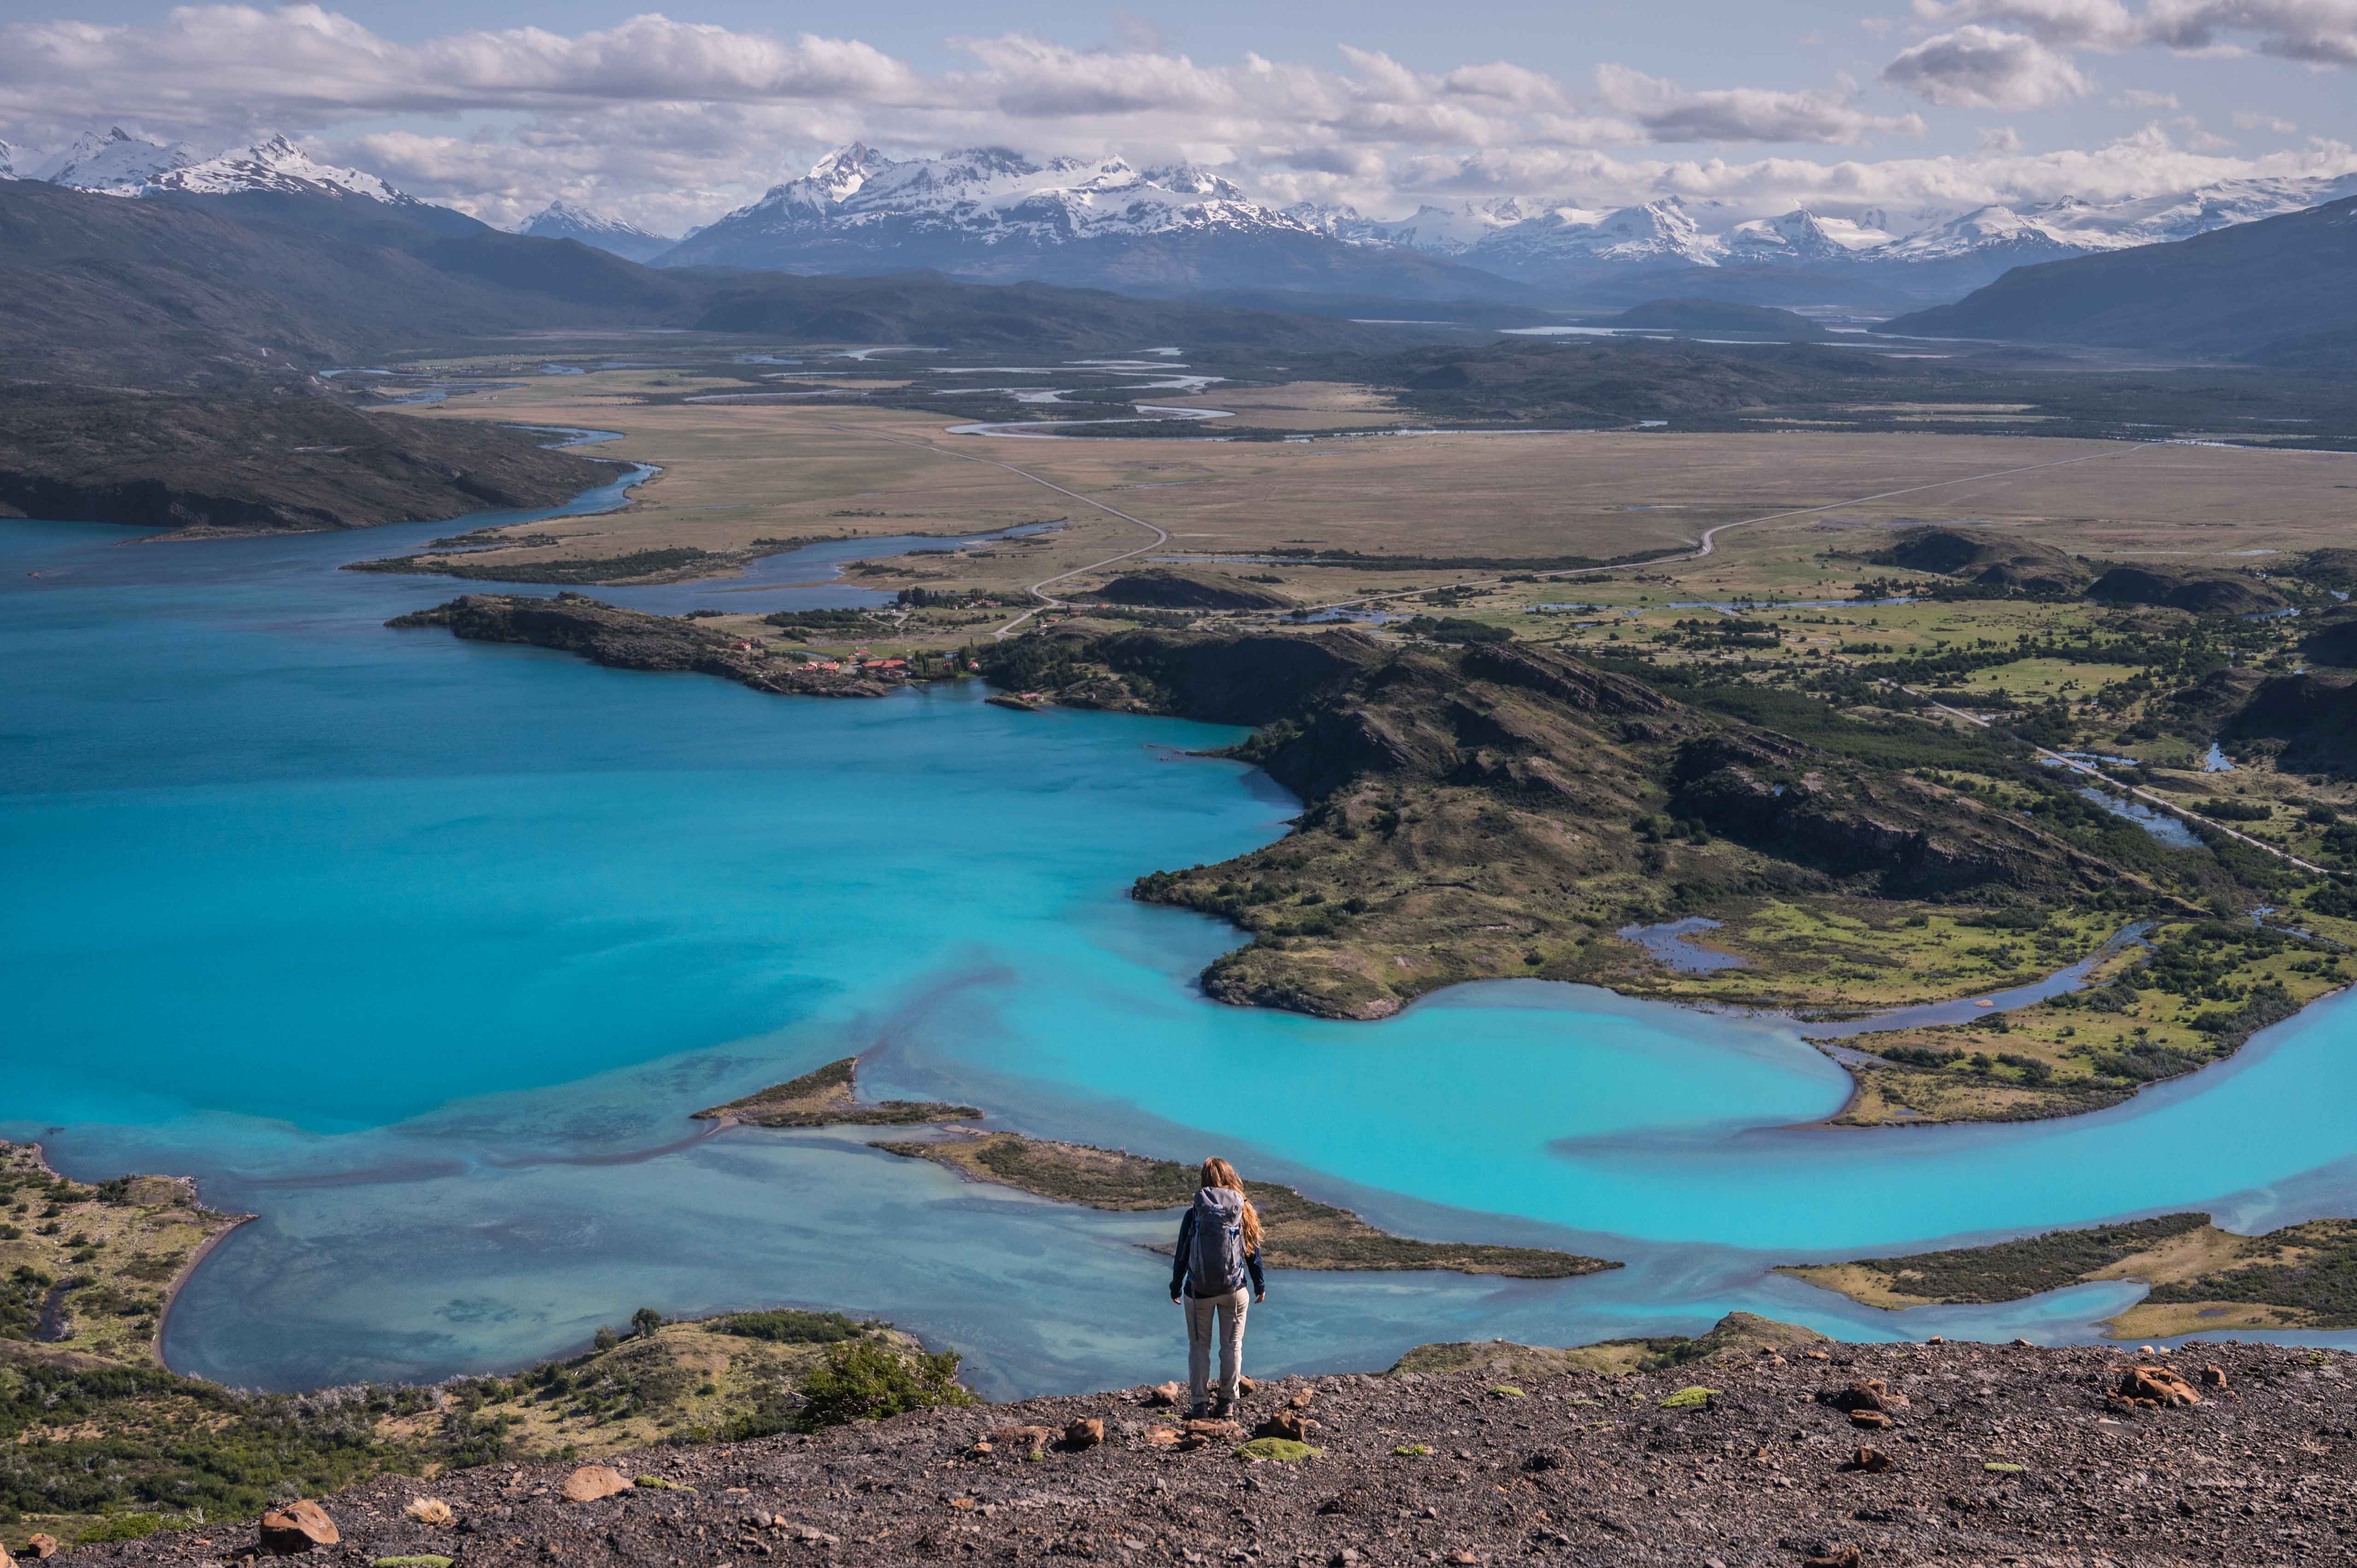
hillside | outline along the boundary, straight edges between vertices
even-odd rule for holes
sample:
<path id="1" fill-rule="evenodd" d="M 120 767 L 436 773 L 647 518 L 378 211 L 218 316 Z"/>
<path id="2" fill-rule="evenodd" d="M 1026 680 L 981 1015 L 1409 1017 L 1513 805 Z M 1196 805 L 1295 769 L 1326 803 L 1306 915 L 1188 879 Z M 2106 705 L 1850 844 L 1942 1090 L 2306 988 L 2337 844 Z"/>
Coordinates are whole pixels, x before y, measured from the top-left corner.
<path id="1" fill-rule="evenodd" d="M 319 531 L 453 517 L 483 510 L 551 507 L 613 477 L 615 467 L 546 446 L 544 436 L 502 427 L 358 412 L 329 397 L 296 395 L 264 400 L 50 387 L 0 386 L 0 516 L 90 521 L 208 534 Z"/>
<path id="2" fill-rule="evenodd" d="M 1702 1339 L 1639 1341 L 1573 1353 L 1497 1343 L 1419 1348 L 1390 1375 L 1284 1377 L 1256 1386 L 1231 1423 L 1189 1423 L 1152 1387 L 979 1408 L 926 1407 L 806 1435 L 639 1449 L 597 1466 L 541 1462 L 371 1479 L 296 1513 L 350 1562 L 390 1565 L 803 1562 L 890 1567 L 935 1561 L 1469 1564 L 1534 1561 L 1627 1565 L 1733 1563 L 1826 1568 L 1921 1563 L 2309 1564 L 2340 1559 L 2357 1521 L 2341 1353 L 2225 1343 L 2149 1357 L 2103 1348 L 1825 1344 L 1795 1328 L 1737 1313 Z M 215 1523 L 75 1552 L 68 1563 L 186 1566 L 235 1560 L 257 1541 L 254 1527 Z M 309 1545 L 283 1518 L 275 1540 Z"/>
<path id="3" fill-rule="evenodd" d="M 276 220 L 342 207 L 305 198 L 255 199 L 248 205 L 264 221 L 242 221 L 215 202 L 122 199 L 21 181 L 0 183 L 0 290 L 11 306 L 0 317 L 0 359 L 15 377 L 157 387 L 253 386 L 295 381 L 306 370 L 362 361 L 404 345 L 582 322 L 583 304 L 544 287 L 538 268 L 522 263 L 503 280 L 485 253 L 505 242 L 536 260 L 577 247 L 513 237 L 443 235 L 406 223 L 377 220 L 348 236 Z M 600 301 L 613 325 L 656 319 L 655 312 Z M 454 248 L 439 258 L 422 253 L 444 240 Z"/>
<path id="4" fill-rule="evenodd" d="M 1466 980 L 1518 974 L 1654 989 L 1634 950 L 1598 935 L 1673 914 L 1706 914 L 1770 888 L 1799 908 L 1879 908 L 1893 922 L 1941 905 L 1986 900 L 2055 910 L 2131 889 L 2164 907 L 2173 901 L 2132 858 L 2138 846 L 1983 806 L 1899 763 L 1928 761 L 1952 742 L 1883 732 L 1796 705 L 1771 728 L 1742 719 L 1739 693 L 1670 692 L 1556 651 L 1514 643 L 1398 649 L 1348 629 L 1308 637 L 1095 630 L 1079 621 L 982 650 L 983 670 L 996 684 L 1048 693 L 1060 703 L 1264 726 L 1236 755 L 1259 765 L 1308 804 L 1287 838 L 1228 862 L 1144 876 L 1135 896 L 1221 917 L 1254 939 L 1203 972 L 1204 989 L 1221 1000 L 1347 1018 L 1381 1018 L 1435 988 Z M 1728 972 L 1717 1001 L 1755 1000 L 1769 984 L 1824 986 L 1822 956 Z M 2023 765 L 2023 781 L 2051 789 L 2038 768 Z"/>
<path id="5" fill-rule="evenodd" d="M 2283 365 L 2345 366 L 2357 339 L 2357 197 L 2298 212 L 2232 227 L 2178 242 L 2019 268 L 1956 303 L 1896 317 L 1879 330 L 1904 335 L 2069 342 L 2247 360 Z"/>

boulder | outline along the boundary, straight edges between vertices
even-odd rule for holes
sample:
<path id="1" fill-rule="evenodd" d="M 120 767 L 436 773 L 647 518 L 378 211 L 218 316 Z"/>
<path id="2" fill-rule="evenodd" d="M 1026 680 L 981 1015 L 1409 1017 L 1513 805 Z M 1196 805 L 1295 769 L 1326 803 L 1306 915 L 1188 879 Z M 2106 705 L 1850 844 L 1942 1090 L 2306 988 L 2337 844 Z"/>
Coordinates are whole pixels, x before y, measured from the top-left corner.
<path id="1" fill-rule="evenodd" d="M 339 1545 L 341 1538 L 337 1526 L 324 1509 L 315 1501 L 301 1499 L 264 1514 L 258 1525 L 262 1550 L 276 1556 L 308 1552 L 317 1547 Z"/>
<path id="2" fill-rule="evenodd" d="M 1894 1393 L 1883 1379 L 1870 1378 L 1853 1382 L 1844 1389 L 1821 1392 L 1818 1396 L 1819 1402 L 1847 1412 L 1887 1412 L 1905 1408 L 1908 1402 L 1905 1396 Z"/>
<path id="3" fill-rule="evenodd" d="M 1199 1437 L 1208 1441 L 1241 1442 L 1244 1435 L 1242 1427 L 1233 1421 L 1222 1419 L 1198 1418 L 1187 1421 L 1181 1429 L 1186 1435 Z"/>
<path id="4" fill-rule="evenodd" d="M 2135 1403 L 2148 1402 L 2157 1406 L 2190 1406 L 2202 1402 L 2202 1395 L 2189 1382 L 2172 1370 L 2151 1365 L 2136 1365 L 2123 1370 L 2116 1390 L 2117 1396 Z"/>
<path id="5" fill-rule="evenodd" d="M 1049 1427 L 1038 1425 L 1020 1425 L 994 1429 L 987 1434 L 986 1440 L 996 1448 L 1038 1455 L 1044 1454 L 1047 1446 L 1057 1439 L 1058 1434 Z"/>
<path id="6" fill-rule="evenodd" d="M 1073 1421 L 1067 1425 L 1064 1434 L 1064 1442 L 1067 1447 L 1076 1450 L 1087 1449 L 1100 1444 L 1104 1440 L 1104 1422 L 1100 1418 L 1086 1418 Z"/>
<path id="7" fill-rule="evenodd" d="M 1146 1391 L 1141 1402 L 1150 1407 L 1175 1407 L 1180 1404 L 1186 1396 L 1186 1391 L 1179 1382 L 1172 1381 L 1151 1387 Z"/>
<path id="8" fill-rule="evenodd" d="M 437 1498 L 421 1498 L 411 1500 L 404 1511 L 411 1518 L 420 1523 L 431 1526 L 446 1525 L 451 1522 L 454 1511 L 446 1501 Z"/>
<path id="9" fill-rule="evenodd" d="M 590 1502 L 630 1490 L 634 1483 L 609 1466 L 593 1465 L 577 1467 L 567 1476 L 562 1487 L 563 1494 L 567 1499 L 577 1502 Z"/>
<path id="10" fill-rule="evenodd" d="M 27 1539 L 26 1549 L 31 1557 L 38 1560 L 45 1560 L 55 1556 L 61 1547 L 55 1537 L 46 1532 L 37 1532 Z"/>
<path id="11" fill-rule="evenodd" d="M 2212 1390 L 2226 1390 L 2229 1386 L 2227 1375 L 2220 1366 L 2209 1365 L 2203 1368 L 2201 1375 L 2201 1386 Z"/>

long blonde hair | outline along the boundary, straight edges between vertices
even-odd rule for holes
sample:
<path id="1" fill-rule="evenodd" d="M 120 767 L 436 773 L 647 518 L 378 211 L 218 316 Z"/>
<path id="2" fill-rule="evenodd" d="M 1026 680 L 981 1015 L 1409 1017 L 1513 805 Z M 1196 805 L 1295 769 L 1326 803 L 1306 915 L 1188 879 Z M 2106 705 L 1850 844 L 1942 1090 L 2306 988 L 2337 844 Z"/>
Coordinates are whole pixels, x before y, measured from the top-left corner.
<path id="1" fill-rule="evenodd" d="M 1203 1187 L 1221 1187 L 1233 1190 L 1242 1195 L 1245 1193 L 1244 1184 L 1233 1166 L 1222 1158 L 1213 1156 L 1205 1159 L 1200 1166 L 1199 1185 Z M 1242 1230 L 1246 1251 L 1256 1253 L 1260 1251 L 1263 1236 L 1263 1224 L 1257 1210 L 1246 1196 L 1242 1207 Z"/>

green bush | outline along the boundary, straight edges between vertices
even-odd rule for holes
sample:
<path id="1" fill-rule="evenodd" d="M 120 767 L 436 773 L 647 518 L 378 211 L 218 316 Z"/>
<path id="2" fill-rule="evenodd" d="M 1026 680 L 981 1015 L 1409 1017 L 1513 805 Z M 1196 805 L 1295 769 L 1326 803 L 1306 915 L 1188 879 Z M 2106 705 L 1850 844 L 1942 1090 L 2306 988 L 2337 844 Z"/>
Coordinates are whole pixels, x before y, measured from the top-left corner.
<path id="1" fill-rule="evenodd" d="M 156 1513 L 127 1513 L 106 1519 L 81 1532 L 77 1539 L 78 1544 L 91 1544 L 145 1539 L 163 1527 L 163 1519 Z"/>
<path id="2" fill-rule="evenodd" d="M 955 1380 L 962 1358 L 955 1352 L 903 1353 L 879 1341 L 866 1338 L 830 1345 L 824 1362 L 807 1378 L 802 1390 L 807 1402 L 802 1412 L 802 1424 L 810 1431 L 860 1420 L 878 1420 L 924 1407 L 966 1405 L 975 1402 L 974 1396 Z"/>
<path id="3" fill-rule="evenodd" d="M 857 1338 L 866 1331 L 863 1326 L 841 1313 L 779 1309 L 732 1315 L 714 1326 L 720 1331 L 731 1335 L 775 1343 L 794 1344 L 830 1344 Z"/>

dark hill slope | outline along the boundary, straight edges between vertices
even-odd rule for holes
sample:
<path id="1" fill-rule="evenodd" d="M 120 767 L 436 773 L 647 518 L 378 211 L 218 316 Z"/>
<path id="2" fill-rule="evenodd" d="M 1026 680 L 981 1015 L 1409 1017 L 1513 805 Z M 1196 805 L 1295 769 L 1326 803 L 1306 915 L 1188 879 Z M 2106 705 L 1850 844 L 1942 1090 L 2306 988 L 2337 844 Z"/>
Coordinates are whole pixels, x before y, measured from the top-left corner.
<path id="1" fill-rule="evenodd" d="M 1322 317 L 1140 298 L 1099 289 L 1063 287 L 1035 282 L 987 285 L 930 273 L 904 273 L 885 276 L 807 276 L 757 273 L 691 272 L 659 275 L 694 282 L 705 301 L 689 323 L 699 329 L 814 341 L 912 343 L 963 349 L 1002 349 L 1039 352 L 1135 349 L 1154 343 L 1186 343 L 1191 352 L 1243 351 L 1368 353 L 1392 349 L 1403 340 L 1401 330 Z"/>
<path id="2" fill-rule="evenodd" d="M 1890 360 L 1800 345 L 1724 346 L 1649 340 L 1570 342 L 1523 337 L 1478 347 L 1415 349 L 1377 360 L 1339 361 L 1337 374 L 1395 390 L 1401 403 L 1435 417 L 1541 424 L 1582 424 L 1722 413 L 1770 404 L 1813 403 L 1841 397 L 1879 395 L 1893 382 L 1924 379 L 1924 372 L 1897 368 Z"/>
<path id="3" fill-rule="evenodd" d="M 77 388 L 0 388 L 0 515 L 104 522 L 206 532 L 318 531 L 446 518 L 483 510 L 552 506 L 614 476 L 614 467 L 542 446 L 542 436 L 497 426 L 358 412 L 333 399 L 298 396 L 251 401 L 226 394 L 178 395 Z"/>
<path id="4" fill-rule="evenodd" d="M 2281 217 L 2233 226 L 2189 240 L 2015 269 L 1960 302 L 1897 317 L 1881 330 L 1923 336 L 2060 341 L 2343 368 L 2357 341 L 2357 197 Z"/>
<path id="5" fill-rule="evenodd" d="M 1511 973 L 1592 980 L 1608 956 L 1588 937 L 1644 916 L 1670 885 L 1918 901 L 1991 896 L 2036 902 L 2136 881 L 2133 871 L 2011 813 L 1989 809 L 1901 768 L 1851 757 L 1684 702 L 1640 680 L 1528 644 L 1401 649 L 1349 630 L 1304 637 L 1135 631 L 1099 636 L 1081 621 L 983 650 L 991 680 L 1066 703 L 1265 726 L 1239 752 L 1308 802 L 1294 832 L 1281 843 L 1222 864 L 1146 876 L 1136 896 L 1223 917 L 1256 939 L 1204 972 L 1206 990 L 1224 1000 L 1343 1017 L 1379 1018 L 1440 984 Z M 1664 810 L 1709 831 L 1674 851 L 1645 825 Z"/>
<path id="6" fill-rule="evenodd" d="M 1895 532 L 1888 546 L 1865 557 L 1875 564 L 1954 576 L 1983 586 L 2046 594 L 2072 594 L 2084 587 L 2090 575 L 2086 568 L 2069 553 L 2024 537 L 2017 532 L 1949 525 L 1930 525 Z"/>
<path id="7" fill-rule="evenodd" d="M 502 242 L 526 246 L 539 259 L 582 248 L 508 237 L 443 236 L 415 226 L 388 222 L 368 238 L 349 238 L 289 222 L 251 223 L 185 203 L 118 199 L 26 181 L 0 182 L 0 356 L 15 377 L 156 386 L 230 385 L 294 379 L 303 371 L 369 358 L 404 344 L 583 322 L 585 305 L 543 288 L 562 268 L 514 266 L 511 277 L 493 278 L 481 252 Z M 657 319 L 654 310 L 625 311 L 603 306 L 613 324 Z M 443 242 L 458 248 L 438 263 L 430 251 Z"/>

